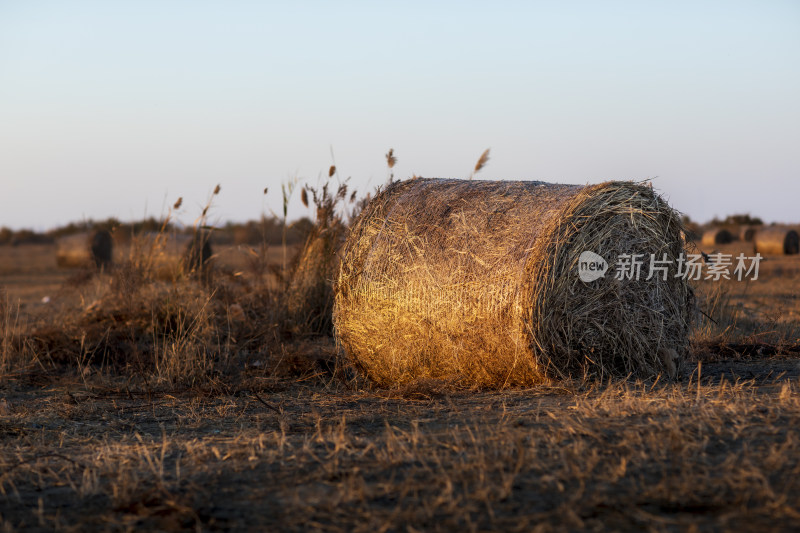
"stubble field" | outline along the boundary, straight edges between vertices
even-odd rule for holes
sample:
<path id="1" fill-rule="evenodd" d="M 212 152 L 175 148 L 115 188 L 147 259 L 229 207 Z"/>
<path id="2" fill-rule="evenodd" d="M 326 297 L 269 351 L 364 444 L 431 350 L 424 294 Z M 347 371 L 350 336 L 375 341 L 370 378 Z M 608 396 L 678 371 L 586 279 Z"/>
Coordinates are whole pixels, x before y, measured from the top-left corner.
<path id="1" fill-rule="evenodd" d="M 800 258 L 768 257 L 755 281 L 698 282 L 697 289 L 705 316 L 694 332 L 692 358 L 675 381 L 568 382 L 530 389 L 478 390 L 454 381 L 422 381 L 397 389 L 374 388 L 339 358 L 332 339 L 285 322 L 260 263 L 280 264 L 283 250 L 263 251 L 258 263 L 247 250 L 222 250 L 212 281 L 139 279 L 123 268 L 107 273 L 57 270 L 48 245 L 0 248 L 0 285 L 4 288 L 0 361 L 0 530 L 316 530 L 333 531 L 540 530 L 793 530 L 800 522 Z M 736 243 L 722 251 L 752 251 Z"/>

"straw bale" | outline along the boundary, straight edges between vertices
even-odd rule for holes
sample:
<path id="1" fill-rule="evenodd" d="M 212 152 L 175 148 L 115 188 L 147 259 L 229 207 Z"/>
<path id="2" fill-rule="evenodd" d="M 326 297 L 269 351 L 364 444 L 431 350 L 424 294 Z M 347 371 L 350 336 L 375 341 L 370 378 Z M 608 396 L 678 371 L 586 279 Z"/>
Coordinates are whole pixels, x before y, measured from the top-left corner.
<path id="1" fill-rule="evenodd" d="M 148 232 L 134 237 L 131 250 L 132 258 L 135 262 L 158 277 L 171 278 L 184 274 L 201 273 L 207 267 L 213 252 L 206 232 L 200 232 L 190 235 L 167 232 Z"/>
<path id="2" fill-rule="evenodd" d="M 331 315 L 333 304 L 333 284 L 339 269 L 339 251 L 344 243 L 345 228 L 337 219 L 331 223 L 319 223 L 310 234 L 298 256 L 290 276 L 287 294 L 287 306 L 290 322 L 310 331 L 322 333 L 330 333 L 332 328 Z"/>
<path id="3" fill-rule="evenodd" d="M 704 232 L 701 243 L 705 247 L 712 247 L 719 244 L 727 244 L 733 242 L 734 238 L 733 234 L 728 230 L 724 228 L 713 228 Z"/>
<path id="4" fill-rule="evenodd" d="M 771 226 L 760 229 L 756 234 L 754 238 L 754 248 L 756 252 L 766 255 L 791 255 L 800 253 L 800 239 L 796 230 L 783 226 Z"/>
<path id="5" fill-rule="evenodd" d="M 760 226 L 756 225 L 743 225 L 740 229 L 739 236 L 739 240 L 743 242 L 753 242 L 755 234 L 759 230 Z"/>
<path id="6" fill-rule="evenodd" d="M 624 181 L 582 186 L 529 182 L 416 179 L 393 184 L 373 199 L 356 221 L 344 246 L 335 295 L 333 318 L 337 338 L 351 362 L 381 386 L 397 386 L 417 379 L 454 377 L 483 386 L 531 385 L 569 377 L 650 376 L 675 373 L 687 353 L 689 325 L 693 314 L 693 292 L 685 279 L 675 275 L 676 258 L 684 251 L 681 219 L 651 188 Z M 578 278 L 579 255 L 587 250 L 598 254 L 610 265 L 604 277 L 587 283 Z M 621 254 L 644 254 L 646 264 L 640 280 L 616 280 L 615 267 Z M 650 254 L 670 262 L 669 276 L 646 280 Z"/>
<path id="7" fill-rule="evenodd" d="M 86 268 L 91 266 L 102 267 L 110 265 L 112 261 L 113 241 L 111 234 L 106 230 L 101 229 L 93 232 L 82 232 L 62 237 L 56 241 L 56 258 L 57 266 L 63 268 Z"/>

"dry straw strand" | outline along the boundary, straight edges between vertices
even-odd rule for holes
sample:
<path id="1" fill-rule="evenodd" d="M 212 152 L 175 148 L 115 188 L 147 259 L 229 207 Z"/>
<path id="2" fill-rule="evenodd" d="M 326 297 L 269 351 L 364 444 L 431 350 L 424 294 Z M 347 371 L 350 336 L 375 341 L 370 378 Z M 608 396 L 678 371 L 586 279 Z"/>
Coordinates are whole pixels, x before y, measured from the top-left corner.
<path id="1" fill-rule="evenodd" d="M 682 219 L 651 188 L 629 182 L 610 182 L 588 187 L 529 182 L 417 179 L 392 184 L 370 202 L 355 222 L 344 247 L 335 296 L 333 317 L 337 338 L 351 362 L 379 385 L 394 386 L 426 378 L 454 378 L 489 387 L 539 384 L 566 377 L 655 376 L 663 373 L 673 375 L 687 352 L 694 296 L 687 282 L 673 271 L 664 279 L 617 280 L 613 266 L 621 254 L 642 254 L 675 261 L 684 250 Z M 587 284 L 577 276 L 578 256 L 586 250 L 600 254 L 612 266 L 605 277 Z M 677 358 L 663 359 L 664 350 L 673 350 Z"/>
<path id="2" fill-rule="evenodd" d="M 475 173 L 479 172 L 489 161 L 489 155 L 490 149 L 486 149 L 481 155 L 476 164 L 474 170 Z"/>

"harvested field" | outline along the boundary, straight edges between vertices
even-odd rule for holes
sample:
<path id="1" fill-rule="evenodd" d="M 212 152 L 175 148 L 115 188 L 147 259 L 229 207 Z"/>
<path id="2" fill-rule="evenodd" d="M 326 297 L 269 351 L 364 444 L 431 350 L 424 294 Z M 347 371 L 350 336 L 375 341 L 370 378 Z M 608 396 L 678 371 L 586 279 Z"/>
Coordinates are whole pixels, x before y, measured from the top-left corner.
<path id="1" fill-rule="evenodd" d="M 391 394 L 328 388 L 316 381 L 276 386 L 251 380 L 231 394 L 174 391 L 155 393 L 136 387 L 129 392 L 101 377 L 66 376 L 43 391 L 21 383 L 6 391 L 0 445 L 0 482 L 6 494 L 0 498 L 2 523 L 21 529 L 204 529 L 307 531 L 405 529 L 432 531 L 541 529 L 547 531 L 606 529 L 663 531 L 681 529 L 791 530 L 796 522 L 800 414 L 797 359 L 765 364 L 751 361 L 704 364 L 700 381 L 696 368 L 676 385 L 633 383 L 583 389 L 574 385 L 502 392 L 459 391 L 422 385 Z"/>
<path id="2" fill-rule="evenodd" d="M 277 283 L 265 281 L 262 262 L 282 269 L 283 250 L 271 249 L 251 263 L 258 250 L 221 248 L 210 280 L 143 281 L 124 269 L 83 277 L 82 270 L 58 270 L 52 246 L 0 247 L 0 281 L 6 295 L 0 316 L 0 525 L 3 530 L 107 531 L 112 530 L 452 531 L 458 530 L 792 530 L 797 522 L 800 443 L 800 263 L 797 256 L 770 256 L 761 264 L 758 280 L 693 283 L 704 315 L 691 337 L 688 359 L 676 379 L 564 380 L 557 384 L 492 391 L 443 379 L 414 380 L 394 389 L 377 388 L 339 358 L 334 341 L 327 337 L 275 336 Z M 719 246 L 724 254 L 752 253 L 743 242 Z M 98 339 L 117 352 L 117 360 L 93 349 Z M 28 350 L 16 351 L 17 333 L 29 338 Z"/>

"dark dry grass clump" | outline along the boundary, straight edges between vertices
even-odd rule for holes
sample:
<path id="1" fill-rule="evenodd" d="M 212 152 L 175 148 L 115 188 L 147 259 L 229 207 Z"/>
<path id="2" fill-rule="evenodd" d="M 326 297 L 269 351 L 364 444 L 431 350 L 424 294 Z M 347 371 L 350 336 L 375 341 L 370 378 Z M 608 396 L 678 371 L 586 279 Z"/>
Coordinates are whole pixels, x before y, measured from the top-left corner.
<path id="1" fill-rule="evenodd" d="M 334 309 L 337 336 L 353 363 L 381 385 L 395 385 L 421 378 L 459 377 L 484 386 L 498 387 L 541 383 L 570 376 L 609 376 L 674 374 L 686 352 L 693 303 L 691 289 L 684 279 L 675 276 L 676 259 L 684 250 L 680 217 L 649 187 L 621 181 L 585 187 L 534 182 L 503 182 L 418 179 L 394 184 L 376 197 L 355 223 L 344 250 Z M 615 280 L 614 265 L 622 254 L 641 254 L 649 264 L 650 254 L 671 264 L 666 281 L 659 276 L 646 281 L 648 264 L 642 267 L 642 280 Z M 577 277 L 578 257 L 584 250 L 600 254 L 611 266 L 605 277 L 587 285 Z"/>

